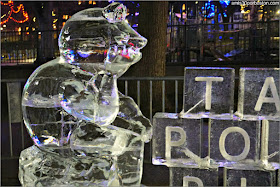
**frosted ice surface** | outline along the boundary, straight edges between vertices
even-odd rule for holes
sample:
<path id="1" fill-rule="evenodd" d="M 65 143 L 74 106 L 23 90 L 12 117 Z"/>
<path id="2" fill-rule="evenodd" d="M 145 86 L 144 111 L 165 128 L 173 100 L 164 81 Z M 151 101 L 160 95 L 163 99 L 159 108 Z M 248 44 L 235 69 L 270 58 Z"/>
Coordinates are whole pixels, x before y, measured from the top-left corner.
<path id="1" fill-rule="evenodd" d="M 262 168 L 254 167 L 246 169 L 225 167 L 224 170 L 224 185 L 227 186 L 276 186 L 276 171 L 274 170 L 263 170 Z"/>
<path id="2" fill-rule="evenodd" d="M 238 109 L 237 114 L 246 119 L 253 119 L 257 118 L 266 119 L 280 119 L 280 107 L 279 76 L 280 68 L 241 68 L 240 71 L 239 95 L 238 98 Z"/>
<path id="3" fill-rule="evenodd" d="M 25 186 L 109 186 L 115 184 L 120 184 L 121 180 L 117 174 L 115 165 L 112 158 L 108 157 L 99 158 L 85 157 L 67 157 L 65 158 L 58 155 L 50 154 L 46 152 L 41 150 L 34 145 L 26 149 L 21 152 L 19 163 L 19 178 L 21 183 Z"/>
<path id="4" fill-rule="evenodd" d="M 209 142 L 210 158 L 211 158 L 220 163 L 220 166 L 231 165 L 243 167 L 247 168 L 246 167 L 251 164 L 256 164 L 259 159 L 260 144 L 260 132 L 261 120 L 251 120 L 253 121 L 245 120 L 241 120 L 237 118 L 229 118 L 227 119 L 209 119 L 209 127 Z"/>
<path id="5" fill-rule="evenodd" d="M 205 169 L 193 168 L 187 168 L 171 167 L 170 170 L 170 186 L 218 186 L 218 168 Z"/>
<path id="6" fill-rule="evenodd" d="M 208 68 L 190 67 L 185 68 L 184 94 L 184 98 L 183 109 L 182 114 L 187 115 L 187 114 L 198 115 L 199 117 L 228 115 L 232 115 L 233 111 L 234 87 L 234 78 L 235 76 L 234 69 L 230 68 L 214 68 L 206 67 Z"/>
<path id="7" fill-rule="evenodd" d="M 179 118 L 177 114 L 167 113 L 156 113 L 153 120 L 153 164 L 158 165 L 166 165 L 169 167 L 179 167 L 183 166 L 186 167 L 210 167 L 215 164 L 208 158 L 201 158 L 201 148 L 203 147 L 201 142 L 202 128 L 202 119 L 195 116 L 190 116 L 187 118 Z"/>
<path id="8" fill-rule="evenodd" d="M 262 120 L 261 129 L 261 149 L 260 158 L 262 162 L 263 166 L 267 168 L 274 167 L 280 168 L 280 121 L 264 120 Z"/>
<path id="9" fill-rule="evenodd" d="M 118 91 L 117 84 L 117 78 L 123 74 L 131 65 L 139 61 L 142 57 L 140 50 L 146 45 L 147 40 L 130 27 L 124 19 L 126 15 L 126 7 L 119 3 L 113 3 L 104 8 L 93 8 L 84 10 L 75 14 L 67 21 L 62 30 L 59 39 L 60 57 L 37 68 L 29 78 L 24 88 L 22 102 L 22 108 L 24 121 L 30 135 L 38 149 L 34 146 L 23 151 L 20 159 L 21 181 L 23 185 L 31 185 L 35 184 L 46 186 L 52 185 L 51 181 L 58 185 L 77 185 L 81 183 L 85 184 L 118 185 L 139 185 L 141 180 L 143 159 L 144 143 L 150 141 L 152 135 L 151 122 L 143 116 L 135 102 L 129 97 L 125 96 Z M 59 160 L 64 168 L 58 179 L 53 176 L 52 165 L 48 165 L 45 170 L 38 165 L 42 163 L 53 163 Z M 86 162 L 89 170 L 83 169 L 76 171 L 74 165 L 81 162 Z M 101 171 L 95 170 L 95 165 L 91 167 L 92 163 L 101 164 L 104 162 L 108 163 L 105 169 Z M 112 182 L 111 175 L 120 177 L 118 183 Z M 102 182 L 97 177 L 98 173 L 103 173 Z M 88 174 L 91 178 L 84 178 L 84 172 Z M 78 177 L 78 183 L 72 176 Z M 26 158 L 30 162 L 23 162 Z"/>

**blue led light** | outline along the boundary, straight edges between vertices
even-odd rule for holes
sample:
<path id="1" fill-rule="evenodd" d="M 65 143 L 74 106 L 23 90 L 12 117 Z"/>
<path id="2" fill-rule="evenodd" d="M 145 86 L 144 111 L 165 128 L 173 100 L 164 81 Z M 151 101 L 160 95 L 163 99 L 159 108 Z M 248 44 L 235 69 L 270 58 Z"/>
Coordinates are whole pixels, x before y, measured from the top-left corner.
<path id="1" fill-rule="evenodd" d="M 200 8 L 203 10 L 207 10 L 205 11 L 209 13 L 206 15 L 204 15 L 204 17 L 211 18 L 215 16 L 215 6 L 210 3 L 212 1 L 207 1 L 209 2 L 206 2 L 204 6 Z"/>
<path id="2" fill-rule="evenodd" d="M 220 4 L 226 7 L 230 4 L 230 1 L 228 0 L 220 0 L 220 2 L 219 0 Z"/>

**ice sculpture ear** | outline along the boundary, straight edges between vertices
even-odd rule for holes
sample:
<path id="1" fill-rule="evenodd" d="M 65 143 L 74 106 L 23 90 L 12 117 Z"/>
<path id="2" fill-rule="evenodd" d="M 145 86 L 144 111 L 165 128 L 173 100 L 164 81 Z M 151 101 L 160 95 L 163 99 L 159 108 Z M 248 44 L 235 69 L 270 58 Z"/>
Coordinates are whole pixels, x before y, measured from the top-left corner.
<path id="1" fill-rule="evenodd" d="M 120 22 L 124 20 L 125 20 L 126 14 L 127 14 L 127 10 L 125 6 L 123 4 L 119 3 L 115 2 L 117 3 L 113 3 L 104 8 L 103 12 L 103 16 L 111 23 Z"/>

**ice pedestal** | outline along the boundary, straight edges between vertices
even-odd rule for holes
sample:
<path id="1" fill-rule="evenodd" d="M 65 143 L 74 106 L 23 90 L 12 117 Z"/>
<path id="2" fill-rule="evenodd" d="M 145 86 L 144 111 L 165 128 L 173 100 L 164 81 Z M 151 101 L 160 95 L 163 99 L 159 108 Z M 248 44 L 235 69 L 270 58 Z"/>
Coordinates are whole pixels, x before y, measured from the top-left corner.
<path id="1" fill-rule="evenodd" d="M 120 185 L 120 179 L 117 173 L 117 169 L 113 158 L 107 157 L 100 158 L 88 157 L 80 158 L 82 157 L 62 157 L 58 155 L 49 153 L 41 150 L 34 145 L 34 146 L 28 148 L 21 152 L 19 163 L 19 177 L 20 181 L 23 186 L 103 186 Z"/>
<path id="2" fill-rule="evenodd" d="M 20 181 L 23 186 L 122 186 L 120 185 L 129 186 L 140 186 L 143 167 L 143 158 L 144 144 L 141 140 L 137 146 L 127 148 L 126 152 L 119 156 L 87 157 L 79 157 L 75 156 L 69 157 L 62 157 L 56 154 L 51 154 L 40 149 L 35 145 L 26 149 L 21 152 L 19 163 L 19 177 Z"/>

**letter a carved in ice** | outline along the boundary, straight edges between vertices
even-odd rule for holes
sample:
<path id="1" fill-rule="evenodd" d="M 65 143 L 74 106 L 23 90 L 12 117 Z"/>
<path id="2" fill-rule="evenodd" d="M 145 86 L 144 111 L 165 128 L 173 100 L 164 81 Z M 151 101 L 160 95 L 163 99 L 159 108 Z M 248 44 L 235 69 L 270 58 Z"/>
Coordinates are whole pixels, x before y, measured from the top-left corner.
<path id="1" fill-rule="evenodd" d="M 280 100 L 275 83 L 274 78 L 272 77 L 267 77 L 264 84 L 262 88 L 258 99 L 254 109 L 256 111 L 260 111 L 263 103 L 275 103 L 276 109 L 278 111 L 280 111 Z M 267 92 L 269 87 L 270 87 L 272 93 L 272 97 L 266 97 Z"/>

